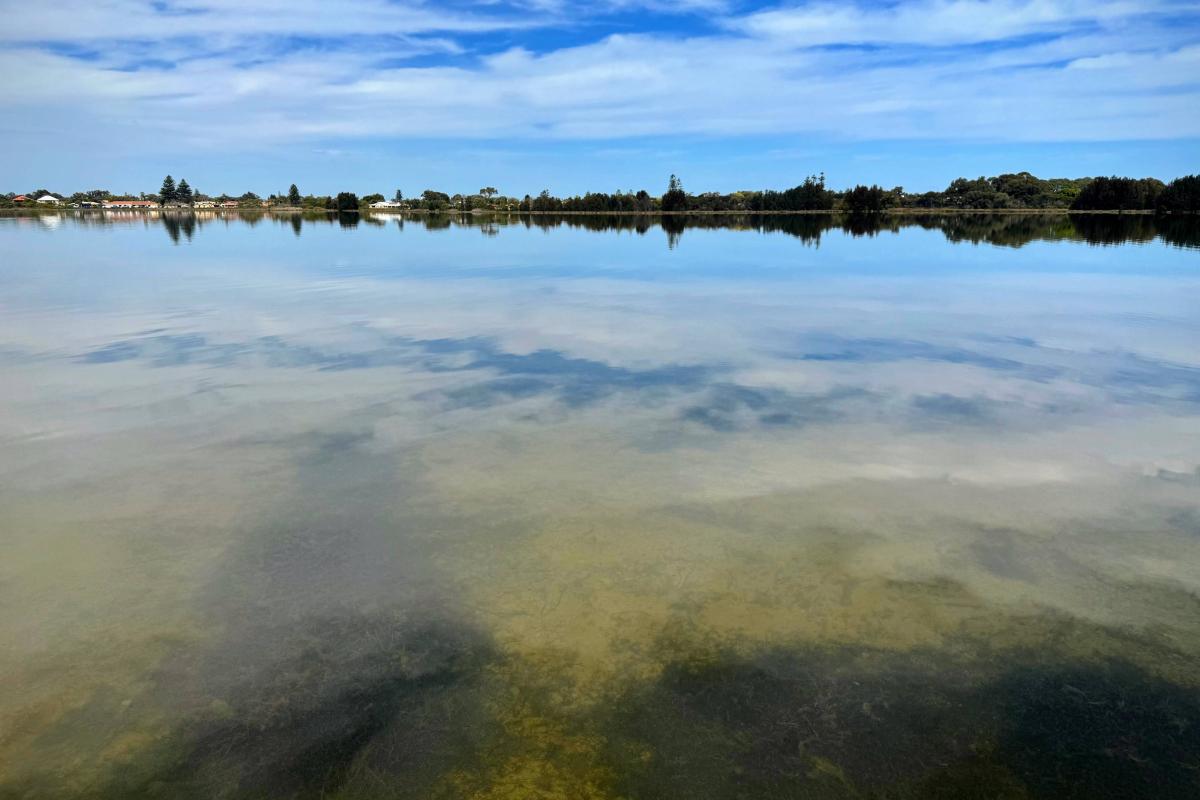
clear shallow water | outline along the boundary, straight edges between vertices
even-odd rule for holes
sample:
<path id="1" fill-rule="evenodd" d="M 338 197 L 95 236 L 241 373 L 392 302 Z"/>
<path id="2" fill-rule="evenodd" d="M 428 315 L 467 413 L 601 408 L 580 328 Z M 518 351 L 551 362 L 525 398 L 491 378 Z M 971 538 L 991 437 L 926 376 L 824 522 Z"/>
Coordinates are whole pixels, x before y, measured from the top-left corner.
<path id="1" fill-rule="evenodd" d="M 63 217 L 0 219 L 0 797 L 1194 797 L 1200 789 L 1200 266 L 1195 224 L 1142 218 L 958 217 L 903 220 L 883 228 L 820 217 L 672 221 L 588 218 L 520 221 Z"/>

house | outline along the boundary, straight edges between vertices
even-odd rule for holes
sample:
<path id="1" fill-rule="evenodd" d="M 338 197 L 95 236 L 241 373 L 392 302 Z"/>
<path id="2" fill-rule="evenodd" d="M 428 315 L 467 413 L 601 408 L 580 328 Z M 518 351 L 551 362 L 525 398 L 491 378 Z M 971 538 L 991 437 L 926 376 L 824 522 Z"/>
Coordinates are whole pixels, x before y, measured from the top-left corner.
<path id="1" fill-rule="evenodd" d="M 52 195 L 48 194 L 44 194 L 36 199 L 36 202 L 49 205 L 59 205 L 61 201 Z"/>
<path id="2" fill-rule="evenodd" d="M 230 208 L 234 209 L 238 208 L 239 204 L 237 200 L 228 200 L 220 203 L 219 207 L 224 208 Z"/>
<path id="3" fill-rule="evenodd" d="M 403 208 L 404 204 L 399 202 L 383 200 L 385 201 L 378 201 L 370 204 L 370 208 L 375 209 L 396 209 Z"/>
<path id="4" fill-rule="evenodd" d="M 209 200 L 202 200 L 194 203 L 194 208 L 201 209 L 210 209 L 216 207 L 216 202 Z"/>
<path id="5" fill-rule="evenodd" d="M 106 200 L 104 203 L 104 208 L 109 209 L 146 209 L 157 208 L 158 204 L 154 201 L 140 200 Z"/>
<path id="6" fill-rule="evenodd" d="M 98 208 L 102 206 L 100 202 L 84 200 L 77 205 L 82 208 Z"/>
<path id="7" fill-rule="evenodd" d="M 18 203 L 25 202 L 29 200 L 28 196 L 24 195 L 18 195 L 13 198 L 13 201 Z"/>

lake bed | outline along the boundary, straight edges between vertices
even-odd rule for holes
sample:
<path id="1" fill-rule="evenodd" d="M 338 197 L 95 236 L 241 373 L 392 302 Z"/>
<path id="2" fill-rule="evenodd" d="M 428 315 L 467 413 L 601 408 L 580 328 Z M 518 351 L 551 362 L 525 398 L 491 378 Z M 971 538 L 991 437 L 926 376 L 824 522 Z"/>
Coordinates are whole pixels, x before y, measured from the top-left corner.
<path id="1" fill-rule="evenodd" d="M 0 797 L 1012 797 L 1194 797 L 1200 787 L 1200 226 L 1191 218 L 964 215 L 887 218 L 218 217 L 63 214 L 0 219 L 0 546 Z"/>

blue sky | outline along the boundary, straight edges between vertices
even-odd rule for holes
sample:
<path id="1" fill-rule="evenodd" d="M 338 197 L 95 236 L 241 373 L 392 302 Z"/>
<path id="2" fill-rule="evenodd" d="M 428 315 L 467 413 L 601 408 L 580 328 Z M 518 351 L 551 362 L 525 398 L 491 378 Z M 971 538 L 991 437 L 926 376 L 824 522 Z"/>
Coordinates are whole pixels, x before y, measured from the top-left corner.
<path id="1" fill-rule="evenodd" d="M 7 79 L 0 88 L 0 191 L 107 189 L 151 192 L 167 171 L 209 193 L 278 192 L 294 180 L 304 192 L 473 191 L 486 184 L 511 194 L 664 187 L 668 173 L 679 173 L 690 191 L 790 186 L 822 170 L 835 188 L 872 181 L 919 190 L 940 188 L 953 178 L 1027 169 L 1045 177 L 1120 173 L 1168 178 L 1200 171 L 1200 3 L 1174 0 L 913 0 L 909 2 L 740 2 L 736 0 L 481 0 L 53 0 L 0 0 L 0 61 Z"/>

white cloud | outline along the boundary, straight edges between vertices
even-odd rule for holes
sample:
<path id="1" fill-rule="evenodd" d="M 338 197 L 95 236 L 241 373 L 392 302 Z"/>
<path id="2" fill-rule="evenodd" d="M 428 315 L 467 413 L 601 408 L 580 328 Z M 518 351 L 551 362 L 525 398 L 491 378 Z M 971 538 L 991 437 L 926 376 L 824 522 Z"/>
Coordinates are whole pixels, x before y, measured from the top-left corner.
<path id="1" fill-rule="evenodd" d="M 724 12 L 728 0 L 596 0 L 582 3 L 569 0 L 533 0 L 529 2 L 475 2 L 471 11 L 424 0 L 190 0 L 56 0 L 52 3 L 0 0 L 0 42 L 95 41 L 189 37 L 311 36 L 391 35 L 408 36 L 432 33 L 474 33 L 560 24 L 576 19 L 621 11 L 642 10 L 679 14 Z"/>
<path id="2" fill-rule="evenodd" d="M 1032 34 L 1059 31 L 1080 25 L 1089 26 L 1102 25 L 1163 9 L 1165 4 L 1150 2 L 1133 3 L 1121 0 L 919 0 L 912 2 L 872 7 L 850 3 L 819 2 L 758 12 L 729 22 L 731 27 L 756 36 L 781 39 L 800 46 L 843 44 L 882 44 L 956 45 L 1000 40 Z"/>
<path id="3" fill-rule="evenodd" d="M 0 41 L 18 42 L 41 41 L 75 41 L 84 43 L 107 39 L 149 39 L 174 37 L 247 36 L 261 35 L 280 36 L 410 35 L 434 32 L 479 32 L 532 24 L 532 18 L 461 12 L 419 2 L 398 3 L 381 0 L 197 0 L 164 5 L 146 0 L 57 0 L 52 3 L 30 3 L 19 0 L 0 0 Z"/>
<path id="4" fill-rule="evenodd" d="M 1164 77 L 1171 77 L 1188 82 L 1194 82 L 1200 68 L 1200 45 L 1181 48 L 1177 51 L 1164 53 L 1138 53 L 1122 51 L 1075 59 L 1067 65 L 1067 69 L 1084 70 L 1115 70 L 1166 71 Z"/>
<path id="5" fill-rule="evenodd" d="M 72 117 L 101 136 L 166 134 L 162 146 L 231 147 L 291 141 L 349 138 L 614 139 L 662 135 L 792 135 L 857 139 L 958 138 L 1015 141 L 1147 139 L 1200 136 L 1200 77 L 1196 26 L 1165 25 L 1156 14 L 1180 5 L 1142 4 L 1153 13 L 1136 13 L 1129 3 L 933 0 L 868 9 L 812 4 L 726 20 L 725 33 L 686 38 L 661 34 L 610 35 L 589 43 L 547 50 L 507 45 L 480 58 L 462 50 L 454 35 L 492 25 L 536 26 L 548 19 L 484 4 L 483 13 L 450 11 L 432 5 L 361 0 L 351 14 L 340 4 L 307 0 L 193 0 L 204 14 L 126 20 L 135 0 L 70 0 L 38 5 L 0 0 L 0 9 L 17 13 L 0 37 L 28 39 L 35 28 L 81 47 L 124 28 L 127 35 L 158 36 L 143 49 L 97 44 L 98 57 L 87 61 L 28 44 L 0 47 L 0 71 L 21 78 L 0 83 L 0 107 L 23 119 Z M 286 51 L 257 44 L 320 29 L 326 35 L 391 34 L 358 45 Z M 432 53 L 450 54 L 440 66 L 405 65 L 405 58 Z M 180 39 L 207 30 L 209 46 L 190 49 Z M 873 48 L 812 48 L 812 44 L 845 44 L 871 42 Z M 984 48 L 962 46 L 982 38 L 1007 40 Z M 1056 35 L 1021 39 L 1034 32 Z"/>

